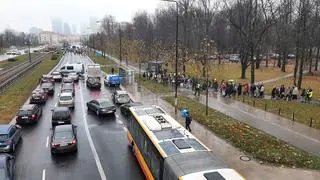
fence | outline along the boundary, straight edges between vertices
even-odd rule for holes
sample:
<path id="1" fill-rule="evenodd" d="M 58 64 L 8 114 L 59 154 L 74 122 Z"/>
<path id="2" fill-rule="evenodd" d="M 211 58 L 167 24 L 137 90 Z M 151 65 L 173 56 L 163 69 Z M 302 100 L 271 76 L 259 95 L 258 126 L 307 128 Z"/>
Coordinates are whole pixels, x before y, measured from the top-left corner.
<path id="1" fill-rule="evenodd" d="M 262 109 L 267 112 L 268 112 L 284 117 L 293 121 L 299 122 L 309 126 L 310 127 L 312 127 L 320 129 L 319 118 L 317 114 L 320 109 L 318 105 L 304 104 L 296 102 L 289 102 L 281 100 L 269 100 L 254 98 L 246 96 L 242 96 L 238 97 L 235 97 L 235 99 L 240 101 L 246 104 Z"/>

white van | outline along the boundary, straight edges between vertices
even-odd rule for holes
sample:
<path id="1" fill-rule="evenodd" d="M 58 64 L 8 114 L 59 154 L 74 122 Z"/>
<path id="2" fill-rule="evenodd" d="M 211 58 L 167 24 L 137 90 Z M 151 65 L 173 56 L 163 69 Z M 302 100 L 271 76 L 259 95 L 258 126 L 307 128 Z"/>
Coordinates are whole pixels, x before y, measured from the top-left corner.
<path id="1" fill-rule="evenodd" d="M 78 64 L 67 64 L 63 65 L 60 69 L 60 73 L 64 76 L 68 75 L 71 72 L 75 72 L 80 75 L 83 75 L 85 71 L 84 70 L 84 64 L 80 64 L 82 63 Z"/>

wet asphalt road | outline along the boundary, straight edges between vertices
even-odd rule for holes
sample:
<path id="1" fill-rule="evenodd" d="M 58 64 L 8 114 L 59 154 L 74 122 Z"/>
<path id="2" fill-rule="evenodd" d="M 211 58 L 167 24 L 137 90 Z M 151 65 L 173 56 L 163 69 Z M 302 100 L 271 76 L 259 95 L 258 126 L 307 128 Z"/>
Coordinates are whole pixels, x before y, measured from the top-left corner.
<path id="1" fill-rule="evenodd" d="M 55 180 L 71 180 L 75 179 L 80 180 L 92 180 L 101 179 L 101 174 L 105 174 L 106 179 L 111 180 L 115 179 L 120 180 L 135 179 L 133 180 L 145 179 L 137 161 L 129 149 L 127 144 L 126 127 L 127 120 L 121 115 L 119 107 L 115 116 L 97 117 L 94 113 L 88 112 L 85 103 L 95 98 L 106 98 L 111 99 L 112 90 L 102 86 L 101 90 L 90 90 L 85 86 L 85 82 L 81 80 L 75 87 L 75 108 L 72 113 L 72 123 L 77 125 L 78 147 L 78 153 L 61 155 L 52 157 L 50 152 L 51 118 L 52 110 L 56 104 L 60 87 L 60 83 L 56 83 L 55 88 L 55 95 L 49 99 L 43 107 L 43 114 L 40 121 L 36 124 L 23 127 L 23 139 L 16 149 L 16 179 L 21 180 L 36 180 L 40 179 Z M 74 55 L 66 55 L 60 65 L 67 63 L 75 63 L 80 62 L 86 65 L 92 63 L 88 58 Z M 89 129 L 89 136 L 91 136 L 94 150 L 90 144 L 86 127 Z M 98 168 L 101 163 L 101 169 Z"/>

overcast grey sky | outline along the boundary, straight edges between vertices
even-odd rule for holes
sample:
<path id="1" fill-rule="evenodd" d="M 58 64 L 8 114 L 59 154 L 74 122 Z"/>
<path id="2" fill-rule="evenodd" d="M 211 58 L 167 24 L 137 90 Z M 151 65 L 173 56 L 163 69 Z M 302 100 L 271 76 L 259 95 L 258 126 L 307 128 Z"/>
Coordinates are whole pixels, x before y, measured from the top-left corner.
<path id="1" fill-rule="evenodd" d="M 80 23 L 89 21 L 90 16 L 101 18 L 107 14 L 115 16 L 117 21 L 130 21 L 135 12 L 142 10 L 146 10 L 149 12 L 154 12 L 154 9 L 167 2 L 160 2 L 160 0 L 1 0 L 0 13 L 0 33 L 6 28 L 11 28 L 20 31 L 28 32 L 30 27 L 34 26 L 46 30 L 51 30 L 51 19 L 54 17 L 60 17 L 65 22 L 69 23 L 71 25 L 76 24 L 79 33 Z"/>

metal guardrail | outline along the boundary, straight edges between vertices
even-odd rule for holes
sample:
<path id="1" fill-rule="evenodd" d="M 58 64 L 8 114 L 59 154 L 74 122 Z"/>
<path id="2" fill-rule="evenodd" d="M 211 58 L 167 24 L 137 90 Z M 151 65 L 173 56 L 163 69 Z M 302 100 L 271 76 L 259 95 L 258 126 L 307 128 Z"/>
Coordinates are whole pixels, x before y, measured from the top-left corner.
<path id="1" fill-rule="evenodd" d="M 51 53 L 46 53 L 35 58 L 31 63 L 29 62 L 25 62 L 6 70 L 0 74 L 0 93 L 2 93 L 8 86 L 21 77 L 27 72 L 36 66 L 41 62 L 43 61 L 46 56 L 50 54 Z"/>

